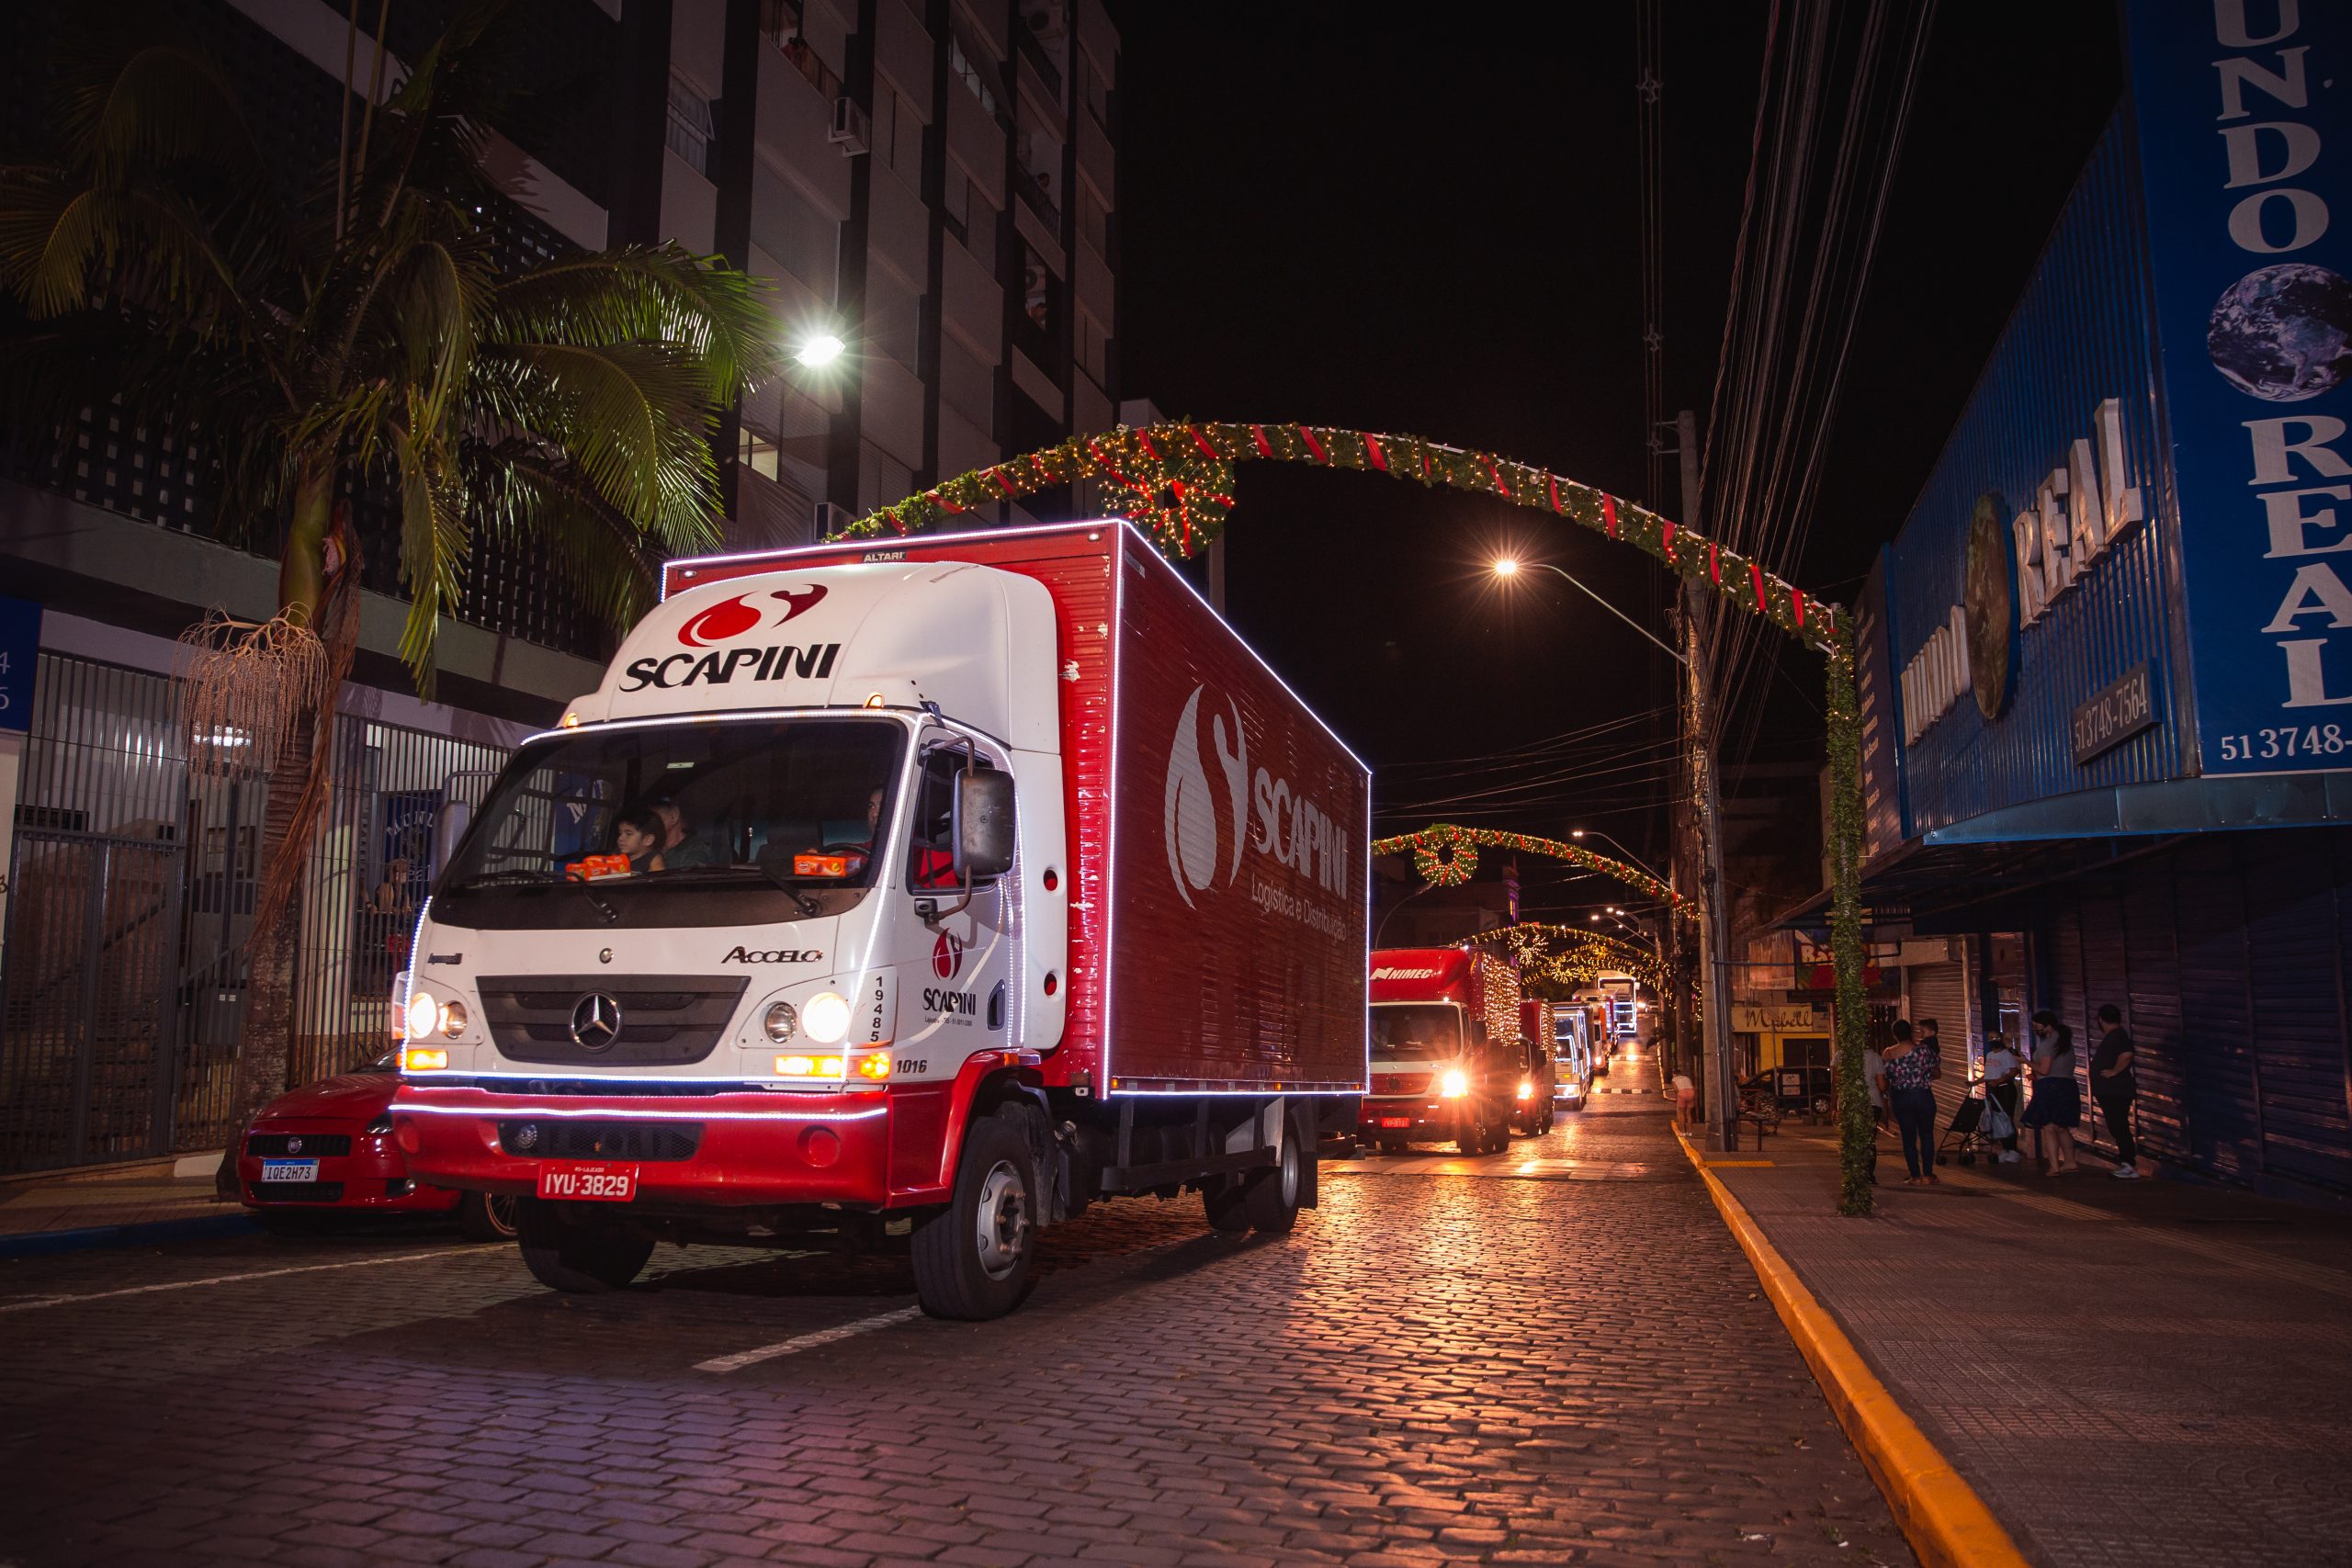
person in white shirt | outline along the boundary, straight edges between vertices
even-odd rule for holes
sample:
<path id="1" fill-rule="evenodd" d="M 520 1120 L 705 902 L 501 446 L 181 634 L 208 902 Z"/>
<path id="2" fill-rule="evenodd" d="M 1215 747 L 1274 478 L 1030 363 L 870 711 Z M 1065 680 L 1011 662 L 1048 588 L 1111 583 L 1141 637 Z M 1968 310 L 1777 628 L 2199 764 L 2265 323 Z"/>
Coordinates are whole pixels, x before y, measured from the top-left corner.
<path id="1" fill-rule="evenodd" d="M 2017 1163 L 2022 1158 L 2018 1149 L 2017 1129 L 2021 1090 L 2021 1062 L 2017 1053 L 2009 1048 L 2002 1035 L 1996 1033 L 1987 1035 L 1982 1061 L 1982 1072 L 1986 1089 L 1988 1111 L 1996 1106 L 2008 1116 L 2010 1133 L 2000 1140 L 2003 1152 L 1998 1157 L 2002 1163 Z"/>

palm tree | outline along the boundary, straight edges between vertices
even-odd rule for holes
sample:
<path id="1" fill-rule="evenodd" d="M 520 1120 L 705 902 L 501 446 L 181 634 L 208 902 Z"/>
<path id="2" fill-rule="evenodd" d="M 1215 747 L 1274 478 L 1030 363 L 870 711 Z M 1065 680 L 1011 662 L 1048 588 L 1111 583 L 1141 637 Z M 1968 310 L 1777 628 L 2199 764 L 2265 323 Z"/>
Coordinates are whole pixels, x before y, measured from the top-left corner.
<path id="1" fill-rule="evenodd" d="M 515 270 L 502 266 L 491 215 L 503 209 L 481 164 L 486 131 L 504 107 L 495 53 L 483 39 L 503 0 L 475 0 L 389 93 L 379 77 L 359 94 L 356 144 L 347 92 L 343 146 L 304 194 L 283 197 L 251 119 L 220 68 L 160 14 L 115 23 L 62 55 L 51 155 L 0 167 L 0 278 L 26 319 L 0 356 L 0 399 L 16 431 L 66 433 L 86 411 L 116 405 L 141 427 L 173 433 L 210 456 L 220 525 L 278 552 L 277 615 L 259 627 L 213 620 L 194 634 L 189 757 L 198 768 L 253 758 L 269 779 L 262 888 L 247 953 L 252 974 L 239 1050 L 235 1126 L 284 1086 L 290 1046 L 299 875 L 327 799 L 334 703 L 355 653 L 364 528 L 392 532 L 409 613 L 399 648 L 421 694 L 430 694 L 439 620 L 456 608 L 477 540 L 531 550 L 600 612 L 624 624 L 651 595 L 648 545 L 673 554 L 716 541 L 715 412 L 776 364 L 773 322 L 752 278 L 671 246 L 572 254 Z M 202 743 L 226 718 L 253 740 L 234 760 Z M 353 495 L 389 499 L 388 506 L 349 508 Z"/>

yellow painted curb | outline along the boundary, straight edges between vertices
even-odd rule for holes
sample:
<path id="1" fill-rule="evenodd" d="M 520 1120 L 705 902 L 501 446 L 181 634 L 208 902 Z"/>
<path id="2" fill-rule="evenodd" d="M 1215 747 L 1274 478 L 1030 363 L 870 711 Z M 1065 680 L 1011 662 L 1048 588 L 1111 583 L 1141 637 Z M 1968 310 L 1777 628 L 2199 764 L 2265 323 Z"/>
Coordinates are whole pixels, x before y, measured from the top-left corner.
<path id="1" fill-rule="evenodd" d="M 1678 1131 L 1678 1140 L 1699 1173 L 1724 1220 L 1752 1264 L 1770 1301 L 1923 1564 L 1935 1568 L 2026 1568 L 2027 1560 L 1979 1496 L 1900 1406 L 1831 1317 L 1764 1235 L 1742 1203 L 1707 1167 L 1695 1147 Z"/>

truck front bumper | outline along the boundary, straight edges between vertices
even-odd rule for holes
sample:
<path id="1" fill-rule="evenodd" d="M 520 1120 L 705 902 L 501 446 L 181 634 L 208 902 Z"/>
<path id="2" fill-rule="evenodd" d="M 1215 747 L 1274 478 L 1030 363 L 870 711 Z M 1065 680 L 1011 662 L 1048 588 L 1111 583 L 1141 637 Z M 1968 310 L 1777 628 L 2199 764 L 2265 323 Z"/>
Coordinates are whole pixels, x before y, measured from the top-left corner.
<path id="1" fill-rule="evenodd" d="M 1360 1102 L 1358 1137 L 1370 1140 L 1441 1141 L 1454 1139 L 1470 1114 L 1472 1102 L 1468 1098 L 1431 1099 L 1425 1094 L 1390 1097 L 1366 1096 Z"/>
<path id="2" fill-rule="evenodd" d="M 509 1094 L 475 1087 L 404 1086 L 391 1109 L 395 1139 L 420 1183 L 506 1195 L 536 1195 L 541 1166 L 583 1162 L 637 1167 L 636 1203 L 709 1207 L 826 1203 L 878 1208 L 888 1202 L 892 1097 L 885 1092 L 831 1093 L 729 1092 L 710 1095 L 647 1097 Z"/>

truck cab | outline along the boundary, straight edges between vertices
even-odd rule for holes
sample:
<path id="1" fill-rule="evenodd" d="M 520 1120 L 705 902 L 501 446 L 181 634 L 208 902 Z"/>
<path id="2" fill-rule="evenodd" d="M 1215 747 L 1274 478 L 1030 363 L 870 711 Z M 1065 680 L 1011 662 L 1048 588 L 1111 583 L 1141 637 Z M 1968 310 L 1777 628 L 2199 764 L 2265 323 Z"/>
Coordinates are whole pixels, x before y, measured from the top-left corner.
<path id="1" fill-rule="evenodd" d="M 1591 1090 L 1592 1057 L 1589 1038 L 1589 1011 L 1582 1003 L 1557 1004 L 1553 1010 L 1552 1031 L 1555 1102 L 1573 1111 L 1582 1110 Z"/>
<path id="2" fill-rule="evenodd" d="M 1358 1140 L 1394 1154 L 1415 1143 L 1453 1142 L 1463 1155 L 1490 1154 L 1507 1148 L 1525 1066 L 1519 1032 L 1515 979 L 1494 954 L 1459 948 L 1375 950 L 1371 961 L 1371 1089 L 1359 1109 Z M 1511 994 L 1508 1005 L 1496 1005 L 1506 982 Z"/>

